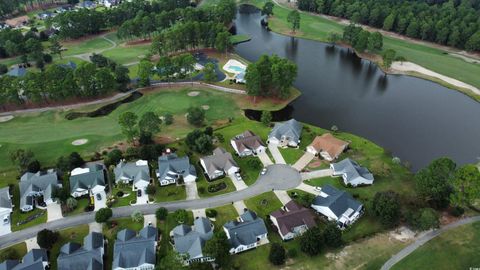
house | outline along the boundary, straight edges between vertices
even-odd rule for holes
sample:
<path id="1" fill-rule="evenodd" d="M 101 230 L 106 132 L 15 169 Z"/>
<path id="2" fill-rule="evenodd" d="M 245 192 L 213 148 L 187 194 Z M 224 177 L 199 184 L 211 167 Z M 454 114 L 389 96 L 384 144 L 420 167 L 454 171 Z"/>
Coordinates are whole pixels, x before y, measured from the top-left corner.
<path id="1" fill-rule="evenodd" d="M 23 67 L 15 67 L 9 71 L 6 75 L 14 77 L 24 77 L 27 73 L 27 69 Z"/>
<path id="2" fill-rule="evenodd" d="M 25 255 L 21 261 L 15 260 L 7 260 L 0 264 L 0 269 L 3 270 L 41 270 L 50 269 L 47 252 L 45 249 L 33 249 Z"/>
<path id="3" fill-rule="evenodd" d="M 86 269 L 91 270 L 103 270 L 103 261 L 105 240 L 102 233 L 92 232 L 84 238 L 83 247 L 79 243 L 69 242 L 61 247 L 57 260 L 57 270 L 82 270 Z"/>
<path id="4" fill-rule="evenodd" d="M 330 166 L 333 172 L 333 176 L 342 176 L 345 185 L 350 185 L 354 187 L 361 185 L 373 185 L 374 178 L 367 168 L 361 166 L 356 162 L 348 158 L 347 158 L 337 163 L 332 163 Z"/>
<path id="5" fill-rule="evenodd" d="M 275 211 L 270 214 L 270 218 L 274 226 L 277 228 L 278 232 L 283 240 L 289 240 L 301 235 L 308 230 L 316 226 L 315 218 L 314 214 L 311 209 L 308 209 L 296 203 L 295 201 L 291 200 L 282 209 Z"/>
<path id="6" fill-rule="evenodd" d="M 77 168 L 71 171 L 70 178 L 70 191 L 72 196 L 76 198 L 87 195 L 102 193 L 105 189 L 105 168 L 103 164 L 90 164 L 83 168 Z"/>
<path id="7" fill-rule="evenodd" d="M 96 8 L 96 3 L 92 1 L 88 1 L 84 0 L 84 1 L 77 4 L 77 8 L 81 8 L 92 9 Z"/>
<path id="8" fill-rule="evenodd" d="M 315 198 L 311 206 L 314 210 L 328 218 L 328 220 L 335 221 L 340 228 L 344 228 L 353 223 L 362 215 L 363 211 L 363 205 L 352 197 L 349 193 L 337 189 L 329 185 L 326 185 L 322 187 L 320 195 Z"/>
<path id="9" fill-rule="evenodd" d="M 0 216 L 1 220 L 0 231 L 0 236 L 7 234 L 11 232 L 11 228 L 10 227 L 11 221 L 10 216 L 13 211 L 12 196 L 11 196 L 9 191 L 9 187 L 5 187 L 0 189 Z"/>
<path id="10" fill-rule="evenodd" d="M 280 147 L 298 147 L 300 141 L 303 125 L 299 122 L 294 119 L 281 123 L 276 123 L 274 127 L 268 136 L 268 143 L 276 145 Z"/>
<path id="11" fill-rule="evenodd" d="M 58 181 L 57 173 L 53 170 L 50 170 L 46 172 L 42 172 L 32 173 L 28 172 L 23 175 L 20 180 L 19 186 L 20 192 L 20 207 L 21 211 L 26 212 L 33 210 L 35 202 L 35 198 L 43 196 L 43 200 L 45 204 L 49 204 L 53 202 L 52 193 L 54 189 L 61 186 Z"/>
<path id="12" fill-rule="evenodd" d="M 150 270 L 155 268 L 158 233 L 156 228 L 151 226 L 147 226 L 140 231 L 138 236 L 136 232 L 128 229 L 125 229 L 117 233 L 117 238 L 114 244 L 112 270 L 127 270 L 125 269 L 135 270 L 139 269 L 146 270 Z"/>
<path id="13" fill-rule="evenodd" d="M 210 180 L 212 180 L 223 177 L 227 174 L 233 174 L 239 171 L 239 168 L 237 164 L 234 160 L 231 154 L 222 148 L 218 147 L 213 151 L 213 155 L 200 158 L 200 163 L 205 172 Z"/>
<path id="14" fill-rule="evenodd" d="M 231 144 L 234 149 L 239 156 L 242 157 L 253 155 L 264 152 L 266 148 L 260 137 L 256 135 L 251 131 L 248 130 L 243 133 L 238 135 L 231 139 Z"/>
<path id="15" fill-rule="evenodd" d="M 246 82 L 246 78 L 245 80 L 246 71 L 245 73 L 244 71 L 239 73 L 234 76 L 234 82 L 238 84 L 245 84 Z"/>
<path id="16" fill-rule="evenodd" d="M 180 157 L 173 153 L 163 155 L 158 158 L 158 169 L 156 172 L 156 174 L 161 186 L 163 186 L 178 183 L 178 181 L 188 183 L 195 182 L 197 176 L 195 167 L 190 163 L 188 156 Z"/>
<path id="17" fill-rule="evenodd" d="M 239 217 L 239 221 L 230 221 L 225 224 L 223 228 L 228 238 L 231 245 L 230 253 L 233 254 L 239 253 L 247 250 L 255 248 L 261 244 L 268 243 L 267 233 L 268 233 L 264 220 L 258 217 L 255 212 L 246 209 L 244 213 Z"/>
<path id="18" fill-rule="evenodd" d="M 77 67 L 76 63 L 72 62 L 73 61 L 69 61 L 65 64 L 61 64 L 58 66 L 60 66 L 67 69 L 71 69 L 73 70 L 77 68 Z"/>
<path id="19" fill-rule="evenodd" d="M 52 18 L 56 15 L 54 13 L 50 12 L 46 11 L 48 12 L 44 12 L 37 14 L 37 18 L 41 20 L 45 20 L 51 18 Z"/>
<path id="20" fill-rule="evenodd" d="M 185 256 L 185 264 L 188 264 L 196 262 L 211 262 L 215 260 L 215 259 L 208 256 L 204 256 L 203 251 L 206 241 L 210 240 L 213 236 L 213 226 L 209 219 L 202 217 L 195 219 L 193 227 L 188 226 L 184 224 L 179 225 L 174 228 L 170 234 L 173 240 L 173 244 L 176 251 L 180 254 Z"/>
<path id="21" fill-rule="evenodd" d="M 115 183 L 120 183 L 133 184 L 133 189 L 140 189 L 144 190 L 150 183 L 150 173 L 148 163 L 148 161 L 143 160 L 139 160 L 135 162 L 130 162 L 126 163 L 123 159 L 114 169 L 115 179 Z"/>
<path id="22" fill-rule="evenodd" d="M 99 0 L 99 3 L 103 5 L 108 8 L 114 7 L 114 6 L 118 5 L 120 1 L 118 0 Z"/>
<path id="23" fill-rule="evenodd" d="M 331 161 L 338 158 L 339 155 L 348 147 L 349 143 L 342 140 L 335 138 L 331 133 L 326 133 L 316 137 L 311 144 L 307 147 L 307 151 L 315 155 L 319 155 L 327 161 Z"/>
<path id="24" fill-rule="evenodd" d="M 28 16 L 22 16 L 18 17 L 6 20 L 5 23 L 6 24 L 11 27 L 14 28 L 19 28 L 26 25 L 27 24 L 29 20 Z"/>

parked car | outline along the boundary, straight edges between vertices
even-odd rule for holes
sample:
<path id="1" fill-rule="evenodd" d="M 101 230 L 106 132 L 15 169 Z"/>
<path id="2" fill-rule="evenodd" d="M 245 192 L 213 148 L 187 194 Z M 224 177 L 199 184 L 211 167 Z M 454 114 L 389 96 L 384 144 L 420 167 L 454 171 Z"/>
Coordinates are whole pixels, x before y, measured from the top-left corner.
<path id="1" fill-rule="evenodd" d="M 267 168 L 263 168 L 261 172 L 261 176 L 262 175 L 266 174 L 267 170 Z"/>
<path id="2" fill-rule="evenodd" d="M 137 192 L 137 197 L 141 197 L 142 196 L 142 192 L 141 189 L 138 189 Z"/>
<path id="3" fill-rule="evenodd" d="M 102 197 L 100 193 L 97 193 L 96 196 L 96 200 L 100 201 L 101 199 L 102 201 Z"/>
<path id="4" fill-rule="evenodd" d="M 321 192 L 321 187 L 319 186 L 315 186 L 314 189 L 315 191 L 320 192 Z"/>
<path id="5" fill-rule="evenodd" d="M 241 175 L 238 171 L 236 174 L 235 172 L 235 175 L 238 181 L 242 181 L 243 180 Z"/>

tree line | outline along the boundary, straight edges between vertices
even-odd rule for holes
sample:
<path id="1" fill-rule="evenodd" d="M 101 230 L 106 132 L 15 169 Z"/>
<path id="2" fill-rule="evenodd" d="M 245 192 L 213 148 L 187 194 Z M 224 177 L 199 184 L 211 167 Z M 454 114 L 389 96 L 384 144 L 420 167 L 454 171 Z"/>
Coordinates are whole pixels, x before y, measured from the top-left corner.
<path id="1" fill-rule="evenodd" d="M 415 38 L 472 51 L 480 51 L 480 22 L 479 17 L 480 1 L 457 0 L 453 1 L 434 1 L 430 0 L 408 1 L 385 0 L 298 0 L 298 8 L 306 11 L 315 12 L 348 19 L 354 22 L 368 25 Z"/>

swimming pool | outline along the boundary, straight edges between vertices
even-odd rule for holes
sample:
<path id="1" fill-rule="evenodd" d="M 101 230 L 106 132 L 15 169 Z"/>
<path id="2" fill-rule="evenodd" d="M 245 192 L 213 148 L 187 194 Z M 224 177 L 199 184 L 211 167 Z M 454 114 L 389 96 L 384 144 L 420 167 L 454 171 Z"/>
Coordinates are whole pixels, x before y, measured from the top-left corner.
<path id="1" fill-rule="evenodd" d="M 237 66 L 232 65 L 228 67 L 230 68 L 228 69 L 230 69 L 239 73 L 244 72 L 245 70 L 245 68 Z"/>

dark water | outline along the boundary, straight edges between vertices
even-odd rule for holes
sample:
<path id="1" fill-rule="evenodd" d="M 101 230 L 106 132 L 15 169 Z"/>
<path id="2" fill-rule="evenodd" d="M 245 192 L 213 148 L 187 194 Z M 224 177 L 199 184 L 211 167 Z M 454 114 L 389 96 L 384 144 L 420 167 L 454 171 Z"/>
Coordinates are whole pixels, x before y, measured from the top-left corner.
<path id="1" fill-rule="evenodd" d="M 380 145 L 410 164 L 413 170 L 419 170 L 433 159 L 443 156 L 452 157 L 458 164 L 477 162 L 480 155 L 480 104 L 460 93 L 446 88 L 432 82 L 408 76 L 385 75 L 374 63 L 360 59 L 348 50 L 313 41 L 293 38 L 266 31 L 260 25 L 261 16 L 258 12 L 253 14 L 242 13 L 237 16 L 236 23 L 237 33 L 251 35 L 252 41 L 236 46 L 236 53 L 253 62 L 263 54 L 276 54 L 296 62 L 298 66 L 298 75 L 295 86 L 302 91 L 302 96 L 291 104 L 293 108 L 293 118 L 328 129 L 333 125 L 338 126 L 340 130 L 350 132 L 369 139 Z"/>

